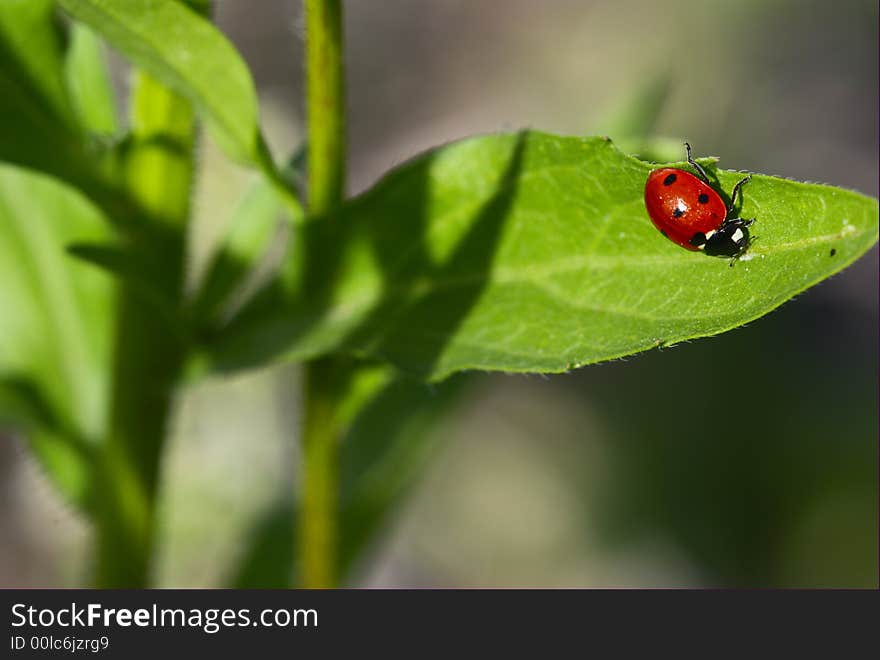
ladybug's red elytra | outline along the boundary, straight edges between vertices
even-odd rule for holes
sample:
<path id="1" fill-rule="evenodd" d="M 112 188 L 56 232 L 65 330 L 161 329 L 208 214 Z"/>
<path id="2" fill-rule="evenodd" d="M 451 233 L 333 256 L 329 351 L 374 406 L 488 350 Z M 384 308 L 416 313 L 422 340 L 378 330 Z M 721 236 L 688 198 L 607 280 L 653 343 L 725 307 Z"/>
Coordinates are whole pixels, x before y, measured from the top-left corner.
<path id="1" fill-rule="evenodd" d="M 697 176 L 683 169 L 663 168 L 651 172 L 646 183 L 644 196 L 646 208 L 653 223 L 662 234 L 677 244 L 689 250 L 701 250 L 712 256 L 739 257 L 746 251 L 750 243 L 749 228 L 756 220 L 735 217 L 734 210 L 741 187 L 751 179 L 750 174 L 735 184 L 731 196 L 731 204 L 727 206 L 718 192 L 712 187 L 704 169 L 692 159 L 690 145 L 685 142 L 688 163 L 696 170 Z"/>

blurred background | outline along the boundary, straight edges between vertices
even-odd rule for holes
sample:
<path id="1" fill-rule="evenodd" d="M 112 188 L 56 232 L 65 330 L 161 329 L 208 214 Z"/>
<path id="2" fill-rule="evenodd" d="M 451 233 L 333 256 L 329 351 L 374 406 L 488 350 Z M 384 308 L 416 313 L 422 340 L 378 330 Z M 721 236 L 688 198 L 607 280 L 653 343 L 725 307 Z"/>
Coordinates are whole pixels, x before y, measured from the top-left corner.
<path id="1" fill-rule="evenodd" d="M 353 567 L 347 584 L 365 586 L 878 587 L 878 251 L 876 247 L 858 263 L 765 317 L 730 333 L 548 378 L 482 374 L 469 377 L 444 415 L 429 425 L 431 460 L 380 535 Z M 531 127 L 566 134 L 606 134 L 626 145 L 627 113 L 644 112 L 643 128 L 678 145 L 687 138 L 699 154 L 721 156 L 720 166 L 824 182 L 878 196 L 878 6 L 874 0 L 616 0 L 385 0 L 347 0 L 346 5 L 350 123 L 350 193 L 362 191 L 388 169 L 428 147 L 476 133 Z M 155 571 L 158 586 L 198 587 L 230 584 L 261 520 L 294 490 L 297 369 L 277 368 L 181 390 L 164 470 L 160 551 Z M 89 533 L 82 520 L 57 499 L 19 443 L 0 443 L 0 586 L 74 586 L 88 584 Z M 302 19 L 298 0 L 219 0 L 215 16 L 254 71 L 271 146 L 279 157 L 295 148 L 303 133 Z M 192 278 L 198 274 L 250 175 L 225 161 L 212 144 L 203 144 Z M 117 61 L 118 83 L 125 90 L 124 70 Z"/>

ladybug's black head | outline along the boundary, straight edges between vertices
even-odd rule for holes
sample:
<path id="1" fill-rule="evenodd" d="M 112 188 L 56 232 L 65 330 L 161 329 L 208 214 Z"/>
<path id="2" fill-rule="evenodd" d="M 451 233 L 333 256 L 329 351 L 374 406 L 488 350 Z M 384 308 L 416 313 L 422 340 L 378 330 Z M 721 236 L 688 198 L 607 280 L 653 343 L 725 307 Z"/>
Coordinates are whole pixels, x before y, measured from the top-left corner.
<path id="1" fill-rule="evenodd" d="M 755 221 L 738 218 L 733 218 L 725 221 L 718 230 L 706 238 L 704 250 L 707 255 L 714 256 L 737 257 L 749 247 L 750 237 L 748 227 Z"/>

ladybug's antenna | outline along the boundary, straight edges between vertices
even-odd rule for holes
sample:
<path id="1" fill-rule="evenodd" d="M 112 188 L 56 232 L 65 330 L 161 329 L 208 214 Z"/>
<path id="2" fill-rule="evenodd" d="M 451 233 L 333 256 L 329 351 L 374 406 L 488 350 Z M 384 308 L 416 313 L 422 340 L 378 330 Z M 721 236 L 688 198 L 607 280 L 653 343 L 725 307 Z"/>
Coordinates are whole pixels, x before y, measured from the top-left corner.
<path id="1" fill-rule="evenodd" d="M 685 142 L 687 153 L 687 161 L 690 165 L 696 169 L 700 177 L 709 185 L 711 184 L 707 175 L 703 168 L 695 161 L 693 159 L 691 155 L 691 148 L 688 142 Z"/>

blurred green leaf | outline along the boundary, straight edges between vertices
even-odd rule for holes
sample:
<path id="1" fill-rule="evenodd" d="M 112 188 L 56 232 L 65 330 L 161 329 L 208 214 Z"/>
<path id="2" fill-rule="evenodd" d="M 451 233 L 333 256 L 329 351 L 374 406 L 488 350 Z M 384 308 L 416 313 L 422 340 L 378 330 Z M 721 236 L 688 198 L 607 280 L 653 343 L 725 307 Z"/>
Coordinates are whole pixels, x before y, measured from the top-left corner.
<path id="1" fill-rule="evenodd" d="M 192 103 L 208 121 L 218 142 L 236 159 L 254 162 L 260 159 L 257 99 L 253 84 L 246 66 L 228 40 L 208 21 L 176 0 L 59 0 L 59 5 L 76 19 L 88 25 L 140 67 Z"/>
<path id="2" fill-rule="evenodd" d="M 228 581 L 228 588 L 241 589 L 284 588 L 291 586 L 296 560 L 294 555 L 296 527 L 296 508 L 291 497 L 287 496 L 280 499 L 258 522 L 246 539 L 244 552 L 240 557 Z"/>
<path id="3" fill-rule="evenodd" d="M 271 356 L 295 361 L 334 351 L 370 356 L 434 381 L 465 368 L 522 372 L 557 372 L 692 338 L 720 333 L 762 316 L 805 289 L 849 265 L 878 240 L 878 201 L 850 191 L 756 174 L 744 190 L 743 217 L 758 217 L 752 233 L 757 242 L 733 269 L 726 260 L 684 250 L 663 237 L 650 222 L 643 203 L 644 180 L 654 166 L 627 156 L 604 139 L 561 137 L 535 132 L 473 138 L 426 153 L 390 174 L 371 190 L 347 204 L 333 220 L 308 223 L 296 240 L 285 273 L 208 346 L 216 367 L 224 370 L 259 364 Z M 705 162 L 727 192 L 743 175 L 715 169 Z"/>
<path id="4" fill-rule="evenodd" d="M 0 37 L 7 51 L 4 56 L 15 62 L 18 71 L 37 96 L 42 99 L 54 115 L 71 123 L 73 119 L 69 102 L 63 68 L 65 41 L 61 24 L 56 20 L 54 0 L 6 0 L 0 4 Z"/>
<path id="5" fill-rule="evenodd" d="M 74 23 L 71 29 L 70 42 L 66 60 L 66 76 L 72 102 L 83 128 L 92 133 L 103 135 L 113 135 L 119 131 L 119 126 L 115 99 L 106 62 L 102 43 L 92 30 L 82 24 Z"/>
<path id="6" fill-rule="evenodd" d="M 232 213 L 226 234 L 211 259 L 204 276 L 198 285 L 192 306 L 194 319 L 199 327 L 215 327 L 223 325 L 250 299 L 277 274 L 290 238 L 288 225 L 282 217 L 283 206 L 273 185 L 263 178 L 254 181 L 242 197 Z M 291 156 L 281 174 L 290 186 L 300 189 L 305 175 L 306 144 L 302 144 Z"/>
<path id="7" fill-rule="evenodd" d="M 227 232 L 217 251 L 213 256 L 193 303 L 195 319 L 204 324 L 213 325 L 225 322 L 277 272 L 289 236 L 282 216 L 283 206 L 274 186 L 264 178 L 253 182 L 233 211 Z M 298 186 L 305 174 L 305 144 L 295 151 L 281 174 L 292 186 Z M 279 258 L 273 263 L 265 263 L 276 250 Z"/>
<path id="8" fill-rule="evenodd" d="M 682 140 L 654 136 L 654 129 L 669 97 L 673 81 L 670 71 L 664 71 L 645 81 L 628 94 L 609 111 L 605 117 L 597 122 L 593 132 L 611 137 L 619 149 L 625 153 L 646 161 L 656 163 L 674 161 L 681 157 Z"/>
<path id="9" fill-rule="evenodd" d="M 429 386 L 410 379 L 394 378 L 389 369 L 375 365 L 362 365 L 359 379 L 363 385 L 352 389 L 366 392 L 370 400 L 366 402 L 355 393 L 346 398 L 358 402 L 349 407 L 359 409 L 344 438 L 340 454 L 341 472 L 339 561 L 342 574 L 348 573 L 370 548 L 372 543 L 386 527 L 396 507 L 400 505 L 422 473 L 442 437 L 437 431 L 437 422 L 459 398 L 467 381 L 466 377 L 451 379 L 436 386 Z M 290 585 L 296 561 L 293 553 L 297 511 L 296 503 L 286 493 L 257 523 L 231 575 L 229 586 L 233 588 L 278 588 Z"/>
<path id="10" fill-rule="evenodd" d="M 652 135 L 656 124 L 670 94 L 673 78 L 669 70 L 657 74 L 634 87 L 629 93 L 608 112 L 606 117 L 598 121 L 594 127 L 594 133 L 609 136 L 619 143 L 621 139 L 632 138 L 645 138 Z"/>
<path id="11" fill-rule="evenodd" d="M 55 14 L 53 0 L 8 0 L 0 3 L 0 159 L 45 171 L 83 187 L 92 177 L 92 168 L 85 156 L 85 151 L 67 92 L 64 75 L 64 34 Z"/>
<path id="12" fill-rule="evenodd" d="M 422 473 L 442 437 L 437 431 L 437 423 L 458 399 L 467 380 L 462 376 L 434 386 L 428 386 L 406 378 L 392 380 L 361 412 L 345 437 L 341 451 L 341 509 L 340 560 L 342 572 L 348 572 L 386 525 L 393 512 L 402 502 Z"/>
<path id="13" fill-rule="evenodd" d="M 275 186 L 285 203 L 294 221 L 301 220 L 302 210 L 291 189 L 285 185 L 269 154 L 260 132 L 257 94 L 246 64 L 223 34 L 195 11 L 175 0 L 58 0 L 60 6 L 74 18 L 88 25 L 139 67 L 191 103 L 203 117 L 217 142 L 230 157 L 259 168 Z"/>
<path id="14" fill-rule="evenodd" d="M 0 417 L 26 430 L 36 429 L 38 435 L 32 438 L 44 468 L 65 494 L 76 500 L 82 496 L 82 468 L 75 457 L 84 455 L 84 447 L 102 436 L 106 416 L 114 299 L 112 281 L 104 274 L 68 256 L 64 246 L 71 241 L 99 241 L 108 238 L 108 223 L 98 210 L 73 189 L 49 177 L 7 165 L 0 165 L 0 312 L 3 324 L 0 333 L 0 378 L 5 394 L 0 397 L 0 404 L 7 407 Z"/>
<path id="15" fill-rule="evenodd" d="M 652 163 L 661 163 L 672 162 L 680 157 L 683 142 L 680 138 L 660 137 L 628 137 L 614 141 L 620 150 L 642 160 Z"/>
<path id="16" fill-rule="evenodd" d="M 92 446 L 77 435 L 73 429 L 62 427 L 50 405 L 44 399 L 41 391 L 28 379 L 4 374 L 0 379 L 0 428 L 9 428 L 20 432 L 26 437 L 33 456 L 65 499 L 82 510 L 88 510 L 91 505 L 93 469 L 94 465 Z"/>
<path id="17" fill-rule="evenodd" d="M 70 255 L 105 271 L 130 287 L 130 291 L 143 303 L 151 308 L 178 334 L 182 334 L 184 330 L 181 324 L 174 299 L 167 292 L 168 287 L 163 285 L 163 276 L 162 269 L 168 270 L 167 265 L 157 261 L 149 262 L 147 253 L 111 244 L 96 244 L 74 243 L 65 247 Z"/>

